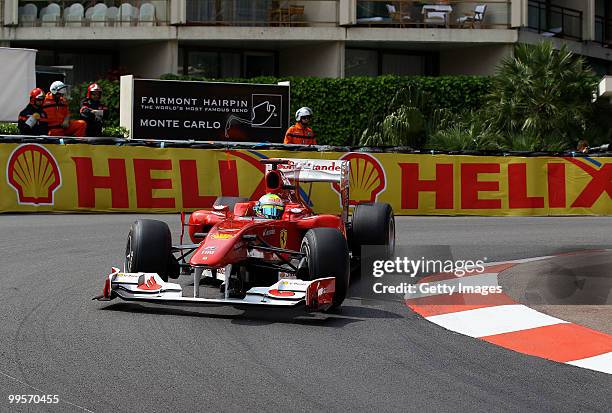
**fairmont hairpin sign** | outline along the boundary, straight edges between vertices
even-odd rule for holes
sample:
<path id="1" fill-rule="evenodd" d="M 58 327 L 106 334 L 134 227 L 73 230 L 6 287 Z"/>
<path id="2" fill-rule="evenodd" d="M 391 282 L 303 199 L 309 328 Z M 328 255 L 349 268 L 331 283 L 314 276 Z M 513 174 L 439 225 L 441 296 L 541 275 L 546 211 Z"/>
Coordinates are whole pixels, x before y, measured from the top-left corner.
<path id="1" fill-rule="evenodd" d="M 230 141 L 253 142 L 282 142 L 284 134 L 289 124 L 290 87 L 287 83 L 281 85 L 183 81 L 136 79 L 131 76 L 122 76 L 121 81 L 121 125 L 129 130 L 131 139 L 163 140 Z"/>

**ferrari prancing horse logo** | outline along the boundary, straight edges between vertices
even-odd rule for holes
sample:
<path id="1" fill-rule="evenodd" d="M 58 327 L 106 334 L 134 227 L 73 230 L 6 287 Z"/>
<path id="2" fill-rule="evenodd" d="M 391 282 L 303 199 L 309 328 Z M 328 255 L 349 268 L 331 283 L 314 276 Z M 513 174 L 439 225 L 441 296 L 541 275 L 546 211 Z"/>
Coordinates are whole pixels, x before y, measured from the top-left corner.
<path id="1" fill-rule="evenodd" d="M 280 248 L 285 248 L 287 243 L 287 231 L 286 229 L 282 229 L 280 232 Z"/>

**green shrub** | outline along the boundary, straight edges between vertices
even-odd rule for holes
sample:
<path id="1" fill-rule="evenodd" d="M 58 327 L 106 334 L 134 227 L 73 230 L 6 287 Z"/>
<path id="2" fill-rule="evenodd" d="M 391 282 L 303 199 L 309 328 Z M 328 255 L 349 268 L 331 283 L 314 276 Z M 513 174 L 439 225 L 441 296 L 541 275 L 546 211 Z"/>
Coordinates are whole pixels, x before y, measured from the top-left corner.
<path id="1" fill-rule="evenodd" d="M 429 149 L 462 151 L 485 150 L 498 150 L 502 148 L 500 144 L 501 137 L 497 131 L 483 118 L 481 112 L 477 111 L 464 111 L 459 113 L 455 113 L 448 111 L 442 111 L 437 114 L 439 124 L 433 124 L 425 147 Z"/>
<path id="2" fill-rule="evenodd" d="M 359 146 L 406 146 L 415 148 L 420 146 L 424 141 L 426 129 L 426 122 L 423 113 L 429 100 L 426 93 L 411 87 L 407 89 L 400 89 L 394 96 L 385 112 L 376 112 L 371 115 L 368 126 L 363 132 L 358 143 Z"/>
<path id="3" fill-rule="evenodd" d="M 128 134 L 128 130 L 124 128 L 116 126 L 111 126 L 107 127 L 103 127 L 102 136 L 106 137 L 127 138 Z M 19 135 L 20 132 L 16 123 L 8 123 L 0 122 L 0 135 Z"/>
<path id="4" fill-rule="evenodd" d="M 16 135 L 20 134 L 17 124 L 18 123 L 0 122 L 0 135 Z"/>
<path id="5" fill-rule="evenodd" d="M 128 138 L 129 134 L 129 133 L 128 129 L 122 127 L 116 126 L 108 126 L 103 128 L 102 132 L 102 136 L 105 137 L 127 138 Z"/>

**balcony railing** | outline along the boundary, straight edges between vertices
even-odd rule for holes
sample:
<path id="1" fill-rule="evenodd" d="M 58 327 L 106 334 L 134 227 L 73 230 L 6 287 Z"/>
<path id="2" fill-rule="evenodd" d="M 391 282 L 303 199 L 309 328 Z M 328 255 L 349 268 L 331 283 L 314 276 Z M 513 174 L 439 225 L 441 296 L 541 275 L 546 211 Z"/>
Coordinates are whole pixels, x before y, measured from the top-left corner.
<path id="1" fill-rule="evenodd" d="M 282 1 L 266 0 L 186 0 L 186 16 L 188 25 L 252 26 L 274 26 L 289 27 L 312 26 L 338 26 L 338 0 L 286 0 Z"/>
<path id="2" fill-rule="evenodd" d="M 142 1 L 138 0 L 124 1 L 107 1 L 90 0 L 86 1 L 58 1 L 54 2 L 44 1 L 19 1 L 18 20 L 20 26 L 40 27 L 52 27 L 56 26 L 67 27 L 76 27 L 91 26 L 95 27 L 114 26 L 155 26 L 168 24 L 169 8 L 169 0 L 162 0 Z"/>
<path id="3" fill-rule="evenodd" d="M 378 27 L 464 28 L 510 28 L 510 9 L 511 1 L 505 0 L 475 1 L 423 1 L 401 0 L 396 1 L 386 0 L 357 0 L 357 14 L 356 23 L 361 26 Z"/>
<path id="4" fill-rule="evenodd" d="M 528 5 L 528 28 L 542 34 L 547 37 L 558 37 L 581 41 L 582 39 L 582 33 L 583 11 L 572 9 L 555 5 L 547 5 L 547 2 L 539 1 L 529 0 Z"/>
<path id="5" fill-rule="evenodd" d="M 595 15 L 595 41 L 605 47 L 609 47 L 612 46 L 612 19 L 605 19 L 605 16 Z"/>

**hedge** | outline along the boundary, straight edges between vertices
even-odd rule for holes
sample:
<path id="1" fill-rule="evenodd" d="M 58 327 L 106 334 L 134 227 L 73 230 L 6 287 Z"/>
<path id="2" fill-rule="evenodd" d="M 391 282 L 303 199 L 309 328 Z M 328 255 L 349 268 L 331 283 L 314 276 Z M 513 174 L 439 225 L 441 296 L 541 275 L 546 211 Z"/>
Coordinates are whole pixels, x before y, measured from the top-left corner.
<path id="1" fill-rule="evenodd" d="M 483 104 L 484 96 L 489 91 L 490 77 L 464 76 L 423 77 L 418 76 L 381 76 L 377 77 L 353 77 L 341 79 L 307 77 L 308 78 L 294 77 L 285 78 L 263 77 L 247 79 L 221 79 L 225 81 L 248 83 L 263 83 L 274 84 L 280 81 L 291 81 L 291 115 L 300 107 L 307 106 L 314 110 L 313 129 L 317 135 L 319 144 L 340 145 L 356 144 L 361 133 L 367 126 L 371 116 L 385 112 L 390 101 L 398 90 L 409 87 L 425 92 L 428 97 L 424 110 L 426 118 L 434 109 L 446 108 L 455 112 L 478 108 Z M 104 91 L 103 100 L 111 109 L 108 126 L 118 126 L 119 81 L 99 81 Z M 72 88 L 72 103 L 77 106 L 87 85 L 83 84 Z M 181 80 L 214 80 L 190 76 L 164 75 L 162 79 Z"/>

